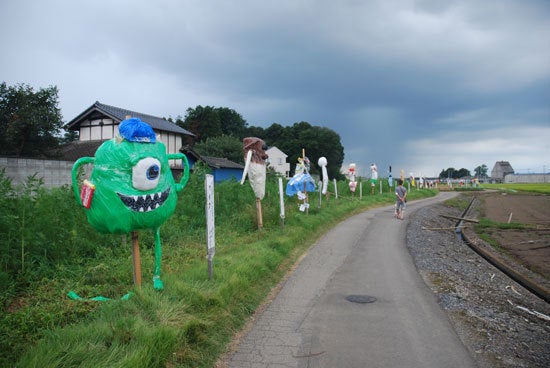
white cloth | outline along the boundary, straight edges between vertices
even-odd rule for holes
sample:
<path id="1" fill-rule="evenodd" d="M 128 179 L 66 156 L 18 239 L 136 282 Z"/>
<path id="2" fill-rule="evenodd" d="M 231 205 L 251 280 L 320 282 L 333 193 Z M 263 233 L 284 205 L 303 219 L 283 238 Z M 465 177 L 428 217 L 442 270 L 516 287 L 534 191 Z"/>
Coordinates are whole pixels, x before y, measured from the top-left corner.
<path id="1" fill-rule="evenodd" d="M 266 165 L 257 163 L 251 162 L 248 174 L 251 186 L 255 194 L 256 198 L 263 199 L 265 195 L 266 171 Z"/>

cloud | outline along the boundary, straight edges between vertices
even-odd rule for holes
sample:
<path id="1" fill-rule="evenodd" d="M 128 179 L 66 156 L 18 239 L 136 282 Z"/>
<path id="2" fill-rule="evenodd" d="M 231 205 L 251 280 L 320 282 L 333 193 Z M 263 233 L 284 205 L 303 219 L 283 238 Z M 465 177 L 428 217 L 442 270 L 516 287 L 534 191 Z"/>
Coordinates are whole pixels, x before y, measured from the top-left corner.
<path id="1" fill-rule="evenodd" d="M 187 108 L 204 105 L 234 108 L 252 125 L 267 127 L 273 123 L 288 125 L 301 121 L 327 127 L 340 134 L 345 150 L 345 164 L 353 161 L 366 171 L 372 160 L 385 172 L 390 164 L 400 169 L 435 173 L 450 166 L 472 168 L 484 163 L 491 168 L 494 160 L 509 160 L 514 167 L 550 167 L 549 152 L 544 139 L 548 138 L 550 87 L 550 4 L 546 1 L 448 1 L 428 0 L 372 1 L 284 0 L 259 2 L 250 0 L 224 1 L 109 1 L 79 2 L 63 0 L 0 2 L 0 41 L 3 46 L 0 69 L 7 84 L 28 83 L 36 88 L 57 84 L 63 116 L 68 121 L 96 101 L 161 116 L 183 116 Z"/>

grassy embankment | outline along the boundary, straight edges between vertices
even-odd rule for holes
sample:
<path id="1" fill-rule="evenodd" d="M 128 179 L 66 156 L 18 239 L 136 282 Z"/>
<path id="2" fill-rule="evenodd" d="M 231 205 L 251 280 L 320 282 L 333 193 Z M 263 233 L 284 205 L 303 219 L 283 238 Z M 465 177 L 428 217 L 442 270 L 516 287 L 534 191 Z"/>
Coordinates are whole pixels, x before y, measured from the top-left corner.
<path id="1" fill-rule="evenodd" d="M 279 215 L 278 187 L 275 178 L 269 177 L 263 202 L 264 230 L 257 232 L 254 196 L 248 182 L 243 187 L 234 181 L 216 185 L 216 254 L 214 258 L 213 278 L 209 281 L 206 262 L 204 173 L 195 173 L 180 196 L 176 211 L 161 229 L 163 251 L 162 276 L 166 288 L 160 292 L 153 290 L 151 279 L 153 268 L 153 238 L 150 232 L 140 231 L 143 285 L 139 290 L 133 286 L 130 238 L 99 234 L 88 224 L 83 210 L 76 203 L 69 187 L 45 191 L 36 180 L 30 180 L 23 188 L 14 188 L 0 171 L 0 273 L 2 314 L 0 318 L 0 367 L 211 367 L 226 347 L 231 338 L 296 261 L 322 234 L 343 219 L 366 209 L 393 203 L 395 197 L 386 186 L 383 194 L 370 195 L 370 186 L 364 182 L 364 198 L 352 197 L 345 182 L 338 182 L 339 198 L 324 199 L 318 209 L 318 193 L 311 193 L 309 214 L 299 212 L 297 198 L 285 198 L 286 215 L 284 230 Z M 107 302 L 73 301 L 66 296 L 71 289 L 84 297 L 105 296 L 113 299 Z M 434 195 L 436 191 L 414 190 L 408 195 L 411 200 Z M 119 300 L 128 290 L 136 293 L 128 300 Z"/>

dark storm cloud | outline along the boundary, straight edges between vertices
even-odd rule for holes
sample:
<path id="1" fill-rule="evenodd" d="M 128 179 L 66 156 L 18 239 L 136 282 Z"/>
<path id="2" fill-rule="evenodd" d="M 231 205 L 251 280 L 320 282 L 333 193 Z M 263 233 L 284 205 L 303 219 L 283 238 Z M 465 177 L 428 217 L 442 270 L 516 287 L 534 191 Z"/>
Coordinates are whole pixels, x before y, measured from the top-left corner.
<path id="1" fill-rule="evenodd" d="M 329 127 L 341 135 L 347 162 L 357 162 L 360 174 L 375 160 L 382 169 L 392 164 L 395 169 L 435 175 L 448 166 L 472 169 L 481 163 L 492 167 L 495 160 L 509 160 L 516 169 L 549 166 L 547 142 L 550 137 L 550 48 L 549 3 L 545 1 L 297 1 L 100 1 L 90 2 L 13 0 L 0 3 L 0 38 L 5 51 L 0 59 L 0 68 L 7 83 L 29 83 L 37 87 L 53 84 L 60 88 L 61 108 L 68 121 L 96 100 L 162 116 L 176 116 L 199 104 L 229 107 L 241 113 L 250 125 L 268 126 L 275 122 L 285 125 L 301 121 Z"/>

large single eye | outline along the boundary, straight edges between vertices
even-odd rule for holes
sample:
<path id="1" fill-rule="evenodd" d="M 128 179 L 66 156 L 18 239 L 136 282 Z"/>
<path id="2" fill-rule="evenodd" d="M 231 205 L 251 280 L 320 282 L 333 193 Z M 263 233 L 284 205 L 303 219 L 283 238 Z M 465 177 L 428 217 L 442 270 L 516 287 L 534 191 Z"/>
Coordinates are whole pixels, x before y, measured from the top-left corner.
<path id="1" fill-rule="evenodd" d="M 134 188 L 140 190 L 147 190 L 154 189 L 158 184 L 160 177 L 161 165 L 160 161 L 156 159 L 151 157 L 146 158 L 142 159 L 132 168 L 132 183 Z"/>

